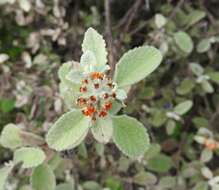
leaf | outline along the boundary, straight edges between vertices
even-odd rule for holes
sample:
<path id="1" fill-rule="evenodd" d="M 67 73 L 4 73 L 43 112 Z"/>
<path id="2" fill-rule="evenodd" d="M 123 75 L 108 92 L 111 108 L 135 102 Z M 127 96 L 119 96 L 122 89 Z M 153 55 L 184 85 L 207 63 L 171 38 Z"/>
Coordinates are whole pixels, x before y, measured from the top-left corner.
<path id="1" fill-rule="evenodd" d="M 0 109 L 1 109 L 3 113 L 7 113 L 12 111 L 14 108 L 15 104 L 15 100 L 13 99 L 3 98 L 5 99 L 1 99 L 0 102 Z"/>
<path id="2" fill-rule="evenodd" d="M 86 182 L 82 184 L 83 188 L 86 190 L 101 190 L 102 188 L 101 187 L 97 182 L 93 181 L 86 181 Z"/>
<path id="3" fill-rule="evenodd" d="M 82 50 L 84 54 L 86 51 L 90 51 L 93 52 L 96 58 L 97 62 L 96 64 L 99 66 L 103 65 L 107 63 L 107 54 L 105 46 L 106 46 L 105 42 L 103 38 L 97 31 L 92 28 L 90 28 L 86 31 L 82 45 Z"/>
<path id="4" fill-rule="evenodd" d="M 164 176 L 166 177 L 162 177 L 159 182 L 159 186 L 160 186 L 164 189 L 168 189 L 166 188 L 170 189 L 175 187 L 176 185 L 176 178 L 171 176 Z"/>
<path id="5" fill-rule="evenodd" d="M 68 61 L 70 62 L 63 63 L 60 67 L 58 71 L 58 75 L 60 80 L 65 83 L 66 81 L 66 76 L 70 71 L 72 67 L 73 62 L 72 61 Z"/>
<path id="6" fill-rule="evenodd" d="M 179 87 L 178 86 L 176 90 L 179 95 L 184 95 L 190 93 L 195 86 L 195 82 L 191 79 L 189 78 L 185 78 L 181 83 Z"/>
<path id="7" fill-rule="evenodd" d="M 125 115 L 120 115 L 122 116 L 114 116 L 113 119 L 113 125 L 114 129 L 113 136 L 113 140 L 116 145 L 123 153 L 132 158 L 136 158 L 143 155 L 147 150 L 149 147 L 149 137 L 147 133 L 146 129 L 140 122 L 135 119 Z"/>
<path id="8" fill-rule="evenodd" d="M 144 158 L 146 161 L 151 159 L 159 154 L 161 150 L 161 146 L 158 144 L 150 144 L 149 148 L 146 152 L 144 156 Z"/>
<path id="9" fill-rule="evenodd" d="M 200 182 L 198 183 L 197 183 L 193 189 L 194 190 L 208 190 L 208 183 L 206 182 Z"/>
<path id="10" fill-rule="evenodd" d="M 176 106 L 174 107 L 174 111 L 176 114 L 183 115 L 189 111 L 192 107 L 193 106 L 193 102 L 189 100 L 185 100 L 187 101 L 182 102 Z"/>
<path id="11" fill-rule="evenodd" d="M 165 17 L 161 14 L 156 14 L 155 17 L 155 23 L 157 27 L 157 28 L 161 28 L 165 25 L 167 21 Z"/>
<path id="12" fill-rule="evenodd" d="M 0 190 L 5 190 L 5 187 L 4 187 L 9 174 L 11 172 L 12 168 L 12 166 L 6 166 L 0 169 Z"/>
<path id="13" fill-rule="evenodd" d="M 206 93 L 213 93 L 214 91 L 214 89 L 212 85 L 210 85 L 212 84 L 208 82 L 210 81 L 204 80 L 201 82 L 202 89 L 203 88 Z"/>
<path id="14" fill-rule="evenodd" d="M 205 17 L 206 15 L 207 14 L 203 11 L 199 10 L 192 10 L 190 14 L 189 14 L 187 18 L 188 20 L 188 26 L 191 26 L 195 24 Z"/>
<path id="15" fill-rule="evenodd" d="M 16 126 L 17 125 L 11 124 L 7 124 L 3 129 L 3 130 L 0 137 L 0 142 L 2 146 L 6 148 L 15 149 L 22 146 L 23 144 L 22 140 L 20 136 L 21 129 Z"/>
<path id="16" fill-rule="evenodd" d="M 148 163 L 147 168 L 153 171 L 160 173 L 166 172 L 171 168 L 173 164 L 171 158 L 163 154 L 160 154 L 156 156 L 149 160 Z"/>
<path id="17" fill-rule="evenodd" d="M 160 65 L 162 58 L 162 56 L 159 50 L 151 46 L 143 46 L 141 47 L 135 48 L 129 51 L 123 55 L 116 66 L 115 74 L 114 79 L 115 81 L 118 85 L 120 87 L 131 85 L 138 82 L 143 79 L 151 73 Z"/>
<path id="18" fill-rule="evenodd" d="M 212 72 L 208 73 L 208 75 L 212 81 L 213 81 L 218 84 L 219 84 L 219 72 Z"/>
<path id="19" fill-rule="evenodd" d="M 53 125 L 49 130 L 46 139 L 47 142 L 50 147 L 58 151 L 69 149 L 71 149 L 80 144 L 83 140 L 87 134 L 89 127 L 90 119 L 84 116 L 80 110 L 75 110 L 68 112 L 61 116 Z"/>
<path id="20" fill-rule="evenodd" d="M 135 183 L 139 185 L 145 186 L 146 185 L 152 185 L 156 184 L 157 180 L 157 177 L 153 174 L 148 172 L 142 171 L 138 173 L 133 177 L 134 184 Z"/>
<path id="21" fill-rule="evenodd" d="M 108 143 L 110 140 L 113 134 L 113 128 L 112 119 L 109 117 L 105 117 L 107 118 L 99 118 L 97 121 L 96 125 L 91 128 L 92 133 L 94 137 L 98 142 L 103 143 Z"/>
<path id="22" fill-rule="evenodd" d="M 33 189 L 36 190 L 55 190 L 56 184 L 56 179 L 54 174 L 52 170 L 48 165 L 44 164 L 43 164 L 41 165 L 40 165 L 34 169 L 32 174 L 31 177 L 31 184 Z"/>
<path id="23" fill-rule="evenodd" d="M 202 167 L 201 170 L 202 175 L 206 178 L 209 179 L 213 178 L 213 174 L 211 170 L 207 167 Z"/>
<path id="24" fill-rule="evenodd" d="M 194 117 L 192 120 L 193 123 L 196 127 L 201 128 L 201 127 L 208 128 L 209 124 L 209 122 L 206 118 L 200 117 Z"/>
<path id="25" fill-rule="evenodd" d="M 197 76 L 201 76 L 204 72 L 204 71 L 203 67 L 199 64 L 195 63 L 191 63 L 189 66 L 192 72 Z"/>
<path id="26" fill-rule="evenodd" d="M 46 157 L 44 153 L 40 148 L 24 147 L 19 149 L 14 152 L 14 162 L 17 163 L 22 162 L 22 168 L 30 168 L 35 167 L 39 165 L 44 161 Z"/>
<path id="27" fill-rule="evenodd" d="M 89 51 L 85 51 L 81 57 L 80 61 L 81 62 L 79 63 L 85 67 L 90 65 L 91 66 L 96 64 L 97 62 L 96 58 L 93 52 L 88 50 Z"/>
<path id="28" fill-rule="evenodd" d="M 166 112 L 163 110 L 158 110 L 158 109 L 154 111 L 153 114 L 152 119 L 151 117 L 151 122 L 154 127 L 160 127 L 165 123 L 167 119 Z"/>
<path id="29" fill-rule="evenodd" d="M 211 45 L 211 43 L 210 39 L 203 39 L 198 43 L 197 47 L 197 51 L 198 53 L 202 53 L 206 52 L 210 49 Z"/>
<path id="30" fill-rule="evenodd" d="M 176 32 L 174 35 L 174 39 L 177 45 L 183 52 L 188 53 L 188 54 L 192 52 L 194 44 L 193 46 L 193 42 L 190 36 L 186 33 L 182 31 L 178 31 L 180 32 Z"/>
<path id="31" fill-rule="evenodd" d="M 213 157 L 213 152 L 210 150 L 206 148 L 201 152 L 201 155 L 200 160 L 205 163 L 205 162 L 209 162 Z"/>
<path id="32" fill-rule="evenodd" d="M 12 149 L 16 149 L 16 148 L 28 145 L 33 145 L 33 146 L 37 145 L 41 145 L 45 143 L 43 138 L 41 138 L 41 137 L 29 132 L 26 132 L 22 130 L 17 126 L 13 124 L 9 124 L 4 127 L 0 137 L 0 142 L 3 147 Z"/>
<path id="33" fill-rule="evenodd" d="M 74 189 L 70 183 L 64 183 L 57 185 L 56 190 L 74 190 Z"/>
<path id="34" fill-rule="evenodd" d="M 29 0 L 19 0 L 18 2 L 21 9 L 25 11 L 25 12 L 29 12 L 31 8 L 31 4 Z"/>

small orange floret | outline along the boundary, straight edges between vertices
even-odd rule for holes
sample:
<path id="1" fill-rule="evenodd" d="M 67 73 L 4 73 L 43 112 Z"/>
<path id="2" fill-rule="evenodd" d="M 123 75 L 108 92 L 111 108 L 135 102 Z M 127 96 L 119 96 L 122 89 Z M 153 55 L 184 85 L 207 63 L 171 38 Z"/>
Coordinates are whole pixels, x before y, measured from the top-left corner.
<path id="1" fill-rule="evenodd" d="M 82 82 L 82 83 L 87 84 L 89 83 L 88 80 L 89 79 L 84 79 Z"/>
<path id="2" fill-rule="evenodd" d="M 207 149 L 211 150 L 215 150 L 215 149 L 219 148 L 219 147 L 218 143 L 213 140 L 205 139 L 204 145 L 205 145 Z"/>
<path id="3" fill-rule="evenodd" d="M 86 104 L 86 99 L 81 97 L 79 98 L 78 98 L 77 102 L 79 106 L 82 106 Z"/>
<path id="4" fill-rule="evenodd" d="M 109 98 L 109 94 L 107 93 L 106 92 L 103 96 L 104 99 L 108 99 Z"/>
<path id="5" fill-rule="evenodd" d="M 113 98 L 116 98 L 116 94 L 115 91 L 112 95 Z"/>
<path id="6" fill-rule="evenodd" d="M 93 107 L 88 107 L 86 108 L 84 109 L 86 110 L 82 110 L 82 113 L 86 116 L 92 116 L 95 111 L 96 113 L 96 109 Z"/>
<path id="7" fill-rule="evenodd" d="M 92 72 L 90 76 L 93 80 L 97 79 L 99 79 L 103 80 L 103 78 L 104 74 L 99 72 L 93 72 L 93 74 Z"/>
<path id="8" fill-rule="evenodd" d="M 99 117 L 105 117 L 107 114 L 107 112 L 103 110 L 101 112 L 100 110 Z"/>
<path id="9" fill-rule="evenodd" d="M 107 102 L 104 107 L 107 111 L 111 109 L 112 107 L 112 103 L 111 102 Z"/>
<path id="10" fill-rule="evenodd" d="M 97 83 L 95 83 L 94 86 L 95 89 L 97 89 L 101 86 Z"/>
<path id="11" fill-rule="evenodd" d="M 87 88 L 85 87 L 80 87 L 80 92 L 87 92 Z"/>
<path id="12" fill-rule="evenodd" d="M 93 96 L 90 96 L 90 100 L 94 102 L 97 100 L 95 96 L 91 95 Z"/>

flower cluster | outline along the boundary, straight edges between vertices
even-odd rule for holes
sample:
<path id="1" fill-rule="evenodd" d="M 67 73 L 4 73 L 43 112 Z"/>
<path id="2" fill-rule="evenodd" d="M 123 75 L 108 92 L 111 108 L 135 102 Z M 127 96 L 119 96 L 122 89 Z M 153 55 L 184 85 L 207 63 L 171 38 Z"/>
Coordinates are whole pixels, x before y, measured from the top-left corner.
<path id="1" fill-rule="evenodd" d="M 115 83 L 113 83 L 111 79 L 107 77 L 105 73 L 99 72 L 91 72 L 86 78 L 82 80 L 81 85 L 79 89 L 79 97 L 77 100 L 77 104 L 81 109 L 82 107 L 82 113 L 86 116 L 92 118 L 92 121 L 96 121 L 97 117 L 104 117 L 108 115 L 108 111 L 112 108 L 112 103 L 115 99 L 116 98 L 116 94 Z"/>

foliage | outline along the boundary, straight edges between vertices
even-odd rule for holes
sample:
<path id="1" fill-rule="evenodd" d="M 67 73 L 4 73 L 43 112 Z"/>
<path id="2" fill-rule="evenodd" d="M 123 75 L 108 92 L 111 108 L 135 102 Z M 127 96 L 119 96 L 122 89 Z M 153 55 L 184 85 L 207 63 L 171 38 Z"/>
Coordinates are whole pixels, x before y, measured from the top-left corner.
<path id="1" fill-rule="evenodd" d="M 219 26 L 218 1 L 148 1 L 138 0 L 86 1 L 0 0 L 0 158 L 0 190 L 50 190 L 72 189 L 93 190 L 103 189 L 110 190 L 141 189 L 170 190 L 180 189 L 205 190 L 215 190 L 219 189 L 218 164 L 219 137 L 218 133 L 219 75 L 218 58 Z M 94 109 L 89 105 L 100 98 L 100 104 Z M 68 61 L 73 58 L 78 61 Z"/>

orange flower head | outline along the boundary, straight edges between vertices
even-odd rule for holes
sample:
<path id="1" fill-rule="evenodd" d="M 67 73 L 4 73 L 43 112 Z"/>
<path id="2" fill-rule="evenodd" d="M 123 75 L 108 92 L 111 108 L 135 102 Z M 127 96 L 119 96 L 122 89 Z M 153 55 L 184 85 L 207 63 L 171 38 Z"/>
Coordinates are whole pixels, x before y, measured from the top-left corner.
<path id="1" fill-rule="evenodd" d="M 81 112 L 86 116 L 91 116 L 89 117 L 93 116 L 93 115 L 96 111 L 97 110 L 93 107 L 87 107 Z"/>
<path id="2" fill-rule="evenodd" d="M 87 88 L 85 87 L 80 87 L 80 92 L 87 92 Z"/>
<path id="3" fill-rule="evenodd" d="M 103 80 L 104 74 L 99 72 L 93 72 L 93 74 L 92 72 L 90 76 L 92 80 L 98 79 Z"/>
<path id="4" fill-rule="evenodd" d="M 104 106 L 104 107 L 107 111 L 111 109 L 112 107 L 112 102 L 107 102 Z"/>
<path id="5" fill-rule="evenodd" d="M 96 102 L 96 100 L 97 100 L 95 96 L 91 95 L 93 96 L 90 96 L 90 100 L 94 102 Z"/>
<path id="6" fill-rule="evenodd" d="M 81 97 L 79 98 L 78 98 L 77 102 L 79 106 L 87 105 L 86 104 L 86 99 Z"/>
<path id="7" fill-rule="evenodd" d="M 108 114 L 107 113 L 105 110 L 102 110 L 101 112 L 100 110 L 99 117 L 104 117 Z"/>
<path id="8" fill-rule="evenodd" d="M 208 140 L 210 139 L 205 139 L 204 145 L 205 145 L 207 149 L 212 150 L 212 151 L 218 149 L 219 148 L 219 144 L 213 140 L 212 139 Z"/>

